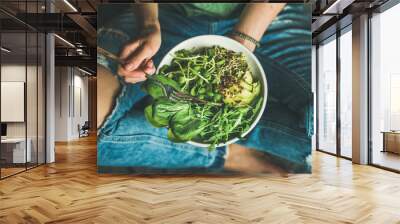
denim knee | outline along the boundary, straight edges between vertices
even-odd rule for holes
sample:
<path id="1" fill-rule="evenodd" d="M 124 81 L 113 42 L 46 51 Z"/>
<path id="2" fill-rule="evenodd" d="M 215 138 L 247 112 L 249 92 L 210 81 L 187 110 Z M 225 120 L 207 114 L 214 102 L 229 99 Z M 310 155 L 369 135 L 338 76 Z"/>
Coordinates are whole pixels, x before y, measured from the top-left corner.
<path id="1" fill-rule="evenodd" d="M 141 110 L 132 110 L 118 121 L 116 126 L 111 135 L 103 134 L 99 135 L 98 142 L 98 166 L 115 166 L 144 167 L 158 169 L 174 169 L 197 168 L 203 168 L 222 169 L 224 164 L 225 148 L 218 148 L 214 150 L 194 146 L 187 143 L 175 143 L 170 141 L 167 137 L 167 128 L 156 128 L 150 125 L 145 118 Z"/>

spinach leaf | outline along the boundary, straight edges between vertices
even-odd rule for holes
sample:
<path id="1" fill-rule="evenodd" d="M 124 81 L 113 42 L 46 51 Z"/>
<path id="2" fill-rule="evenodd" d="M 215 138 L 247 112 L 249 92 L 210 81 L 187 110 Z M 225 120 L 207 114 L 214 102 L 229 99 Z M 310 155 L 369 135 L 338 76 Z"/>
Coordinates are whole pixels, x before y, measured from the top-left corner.
<path id="1" fill-rule="evenodd" d="M 182 111 L 187 112 L 189 109 L 189 104 L 184 102 L 176 102 L 171 100 L 166 97 L 162 97 L 155 99 L 153 104 L 152 107 L 152 116 L 155 121 L 160 124 L 164 126 L 167 126 L 171 117 L 177 113 L 178 111 Z"/>
<path id="2" fill-rule="evenodd" d="M 174 134 L 170 128 L 169 127 L 167 134 L 168 139 L 172 141 L 173 142 L 179 143 L 186 142 L 186 140 L 183 140 L 174 135 Z"/>
<path id="3" fill-rule="evenodd" d="M 180 87 L 178 83 L 172 79 L 167 77 L 168 76 L 160 75 L 155 75 L 151 76 L 151 79 L 155 79 L 162 83 L 163 85 L 167 85 L 173 88 L 178 91 L 180 90 Z"/>
<path id="4" fill-rule="evenodd" d="M 167 96 L 166 86 L 169 86 L 176 90 L 179 90 L 179 84 L 175 81 L 174 80 L 163 75 L 157 74 L 158 75 L 149 76 L 147 80 L 142 84 L 141 88 L 143 91 L 147 93 L 155 99 L 163 96 Z"/>
<path id="5" fill-rule="evenodd" d="M 190 115 L 189 111 L 181 111 L 177 113 L 171 118 L 171 119 L 169 124 L 171 132 L 179 139 L 185 141 L 189 141 L 203 131 L 205 124 L 200 121 L 202 120 L 194 118 Z"/>
<path id="6" fill-rule="evenodd" d="M 141 89 L 145 92 L 147 93 L 154 98 L 158 98 L 162 96 L 167 96 L 165 88 L 159 81 L 152 79 L 148 79 L 142 84 Z"/>
<path id="7" fill-rule="evenodd" d="M 149 106 L 145 107 L 144 112 L 145 117 L 149 123 L 155 127 L 164 127 L 167 126 L 163 124 L 158 122 L 155 118 L 154 120 L 152 109 L 152 105 L 147 105 Z"/>

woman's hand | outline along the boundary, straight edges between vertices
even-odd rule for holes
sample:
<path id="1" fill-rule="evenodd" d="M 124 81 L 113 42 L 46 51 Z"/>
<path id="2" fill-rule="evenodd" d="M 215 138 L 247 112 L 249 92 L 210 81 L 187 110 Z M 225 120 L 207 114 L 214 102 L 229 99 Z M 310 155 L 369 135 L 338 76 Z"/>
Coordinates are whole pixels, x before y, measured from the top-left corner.
<path id="1" fill-rule="evenodd" d="M 118 74 L 124 77 L 124 80 L 129 83 L 134 83 L 146 80 L 146 74 L 153 74 L 156 70 L 153 62 L 151 58 L 154 56 L 159 49 L 161 44 L 161 36 L 160 25 L 158 21 L 148 24 L 144 24 L 142 33 L 137 39 L 127 44 L 123 49 L 120 55 L 121 60 L 126 63 L 118 68 Z"/>

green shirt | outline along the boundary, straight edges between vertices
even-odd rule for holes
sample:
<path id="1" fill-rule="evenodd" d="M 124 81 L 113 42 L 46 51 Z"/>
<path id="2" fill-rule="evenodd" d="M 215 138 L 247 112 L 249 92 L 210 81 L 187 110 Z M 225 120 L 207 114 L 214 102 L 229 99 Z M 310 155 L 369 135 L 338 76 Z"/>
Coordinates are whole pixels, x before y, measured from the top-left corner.
<path id="1" fill-rule="evenodd" d="M 204 15 L 221 18 L 225 18 L 229 16 L 239 8 L 238 6 L 242 4 L 240 3 L 178 3 L 180 4 L 175 4 L 179 7 L 181 7 L 186 15 L 190 17 L 191 16 L 195 16 Z"/>

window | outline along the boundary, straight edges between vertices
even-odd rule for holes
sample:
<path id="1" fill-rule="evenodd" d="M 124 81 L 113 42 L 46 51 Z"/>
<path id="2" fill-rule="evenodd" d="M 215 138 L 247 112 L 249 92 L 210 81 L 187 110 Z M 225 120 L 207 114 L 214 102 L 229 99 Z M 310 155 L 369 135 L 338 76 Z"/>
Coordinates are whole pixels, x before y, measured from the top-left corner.
<path id="1" fill-rule="evenodd" d="M 399 40 L 400 34 L 396 28 L 400 19 L 400 4 L 399 4 L 379 14 L 374 14 L 371 20 L 371 79 L 370 118 L 371 122 L 370 129 L 372 145 L 370 157 L 373 164 L 397 170 L 400 170 L 400 66 L 398 54 L 400 50 Z"/>
<path id="2" fill-rule="evenodd" d="M 390 122 L 390 130 L 400 130 L 400 73 L 396 74 L 391 74 L 390 77 L 390 118 L 389 116 Z"/>
<path id="3" fill-rule="evenodd" d="M 2 115 L 0 121 L 2 129 L 2 137 L 0 147 L 0 178 L 4 178 L 37 166 L 41 164 L 45 163 L 45 62 L 46 55 L 45 50 L 45 34 L 34 28 L 28 26 L 22 22 L 7 14 L 0 12 L 0 80 L 1 100 L 0 111 Z M 24 2 L 21 1 L 17 4 L 21 12 L 36 13 L 41 12 L 44 1 Z M 16 6 L 15 2 L 4 2 L 4 6 Z"/>
<path id="4" fill-rule="evenodd" d="M 324 151 L 332 153 L 336 153 L 336 91 L 336 43 L 335 36 L 318 47 L 318 94 L 318 149 Z"/>
<path id="5" fill-rule="evenodd" d="M 340 38 L 340 155 L 345 157 L 352 158 L 352 37 L 351 26 L 342 31 Z"/>

